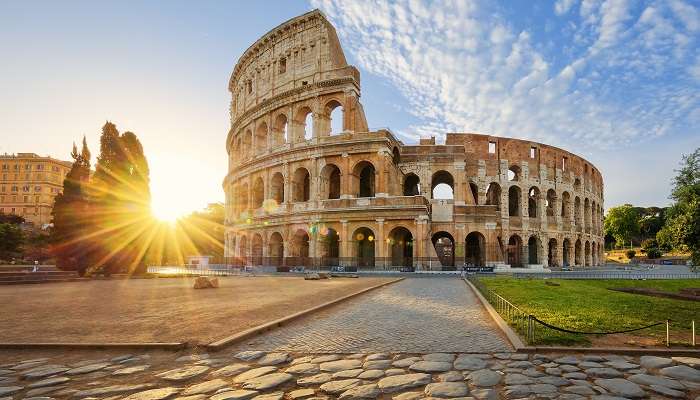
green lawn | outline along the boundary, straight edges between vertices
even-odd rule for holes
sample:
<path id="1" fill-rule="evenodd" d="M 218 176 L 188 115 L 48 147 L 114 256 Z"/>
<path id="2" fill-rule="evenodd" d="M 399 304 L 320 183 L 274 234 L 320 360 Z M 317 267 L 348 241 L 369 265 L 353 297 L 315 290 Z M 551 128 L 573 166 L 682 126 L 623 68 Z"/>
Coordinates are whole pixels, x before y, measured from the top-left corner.
<path id="1" fill-rule="evenodd" d="M 647 287 L 672 292 L 677 292 L 684 287 L 700 287 L 700 280 L 600 280 L 520 279 L 501 277 L 479 279 L 488 287 L 524 311 L 547 323 L 570 330 L 593 331 L 615 331 L 648 325 L 654 322 L 671 319 L 671 333 L 681 335 L 689 341 L 691 320 L 695 319 L 697 329 L 700 330 L 700 302 L 669 299 L 611 291 L 606 288 L 625 287 Z M 539 335 L 536 339 L 537 344 L 585 344 L 590 343 L 589 337 L 548 330 L 543 331 L 538 329 Z M 639 336 L 649 336 L 661 339 L 665 338 L 665 325 L 633 333 Z M 555 282 L 561 286 L 545 285 L 546 281 Z"/>

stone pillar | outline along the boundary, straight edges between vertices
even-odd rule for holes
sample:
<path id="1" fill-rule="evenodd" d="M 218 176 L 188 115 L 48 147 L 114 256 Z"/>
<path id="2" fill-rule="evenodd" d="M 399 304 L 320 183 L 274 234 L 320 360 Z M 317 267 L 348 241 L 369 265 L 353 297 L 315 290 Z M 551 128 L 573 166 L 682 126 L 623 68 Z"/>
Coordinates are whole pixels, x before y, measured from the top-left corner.
<path id="1" fill-rule="evenodd" d="M 261 232 L 262 240 L 262 263 L 265 267 L 270 265 L 269 254 L 269 247 L 268 236 L 266 232 Z"/>
<path id="2" fill-rule="evenodd" d="M 557 225 L 557 229 L 559 232 L 562 228 L 562 223 L 563 219 L 561 215 L 562 207 L 562 197 L 561 195 L 557 193 L 555 198 L 554 201 L 554 208 L 553 212 L 555 221 Z"/>
<path id="3" fill-rule="evenodd" d="M 375 220 L 377 224 L 377 231 L 375 235 L 375 266 L 380 268 L 384 268 L 386 264 L 386 248 L 384 226 L 385 218 L 378 218 Z"/>
<path id="4" fill-rule="evenodd" d="M 349 261 L 351 256 L 350 251 L 350 247 L 349 245 L 351 241 L 348 230 L 348 220 L 340 220 L 341 225 L 341 229 L 339 241 L 339 248 L 340 266 L 346 266 L 350 265 Z"/>
<path id="5" fill-rule="evenodd" d="M 465 251 L 465 243 L 466 237 L 464 224 L 455 224 L 455 245 L 454 256 L 455 266 L 459 268 L 464 263 Z"/>
<path id="6" fill-rule="evenodd" d="M 563 254 L 564 250 L 563 245 L 563 240 L 559 240 L 555 249 L 555 255 L 556 265 L 560 267 L 564 266 L 563 265 Z"/>
<path id="7" fill-rule="evenodd" d="M 352 193 L 352 175 L 350 159 L 349 155 L 346 153 L 342 153 L 343 160 L 340 167 L 341 169 L 341 192 L 340 199 L 350 198 L 354 197 Z"/>
<path id="8" fill-rule="evenodd" d="M 426 241 L 425 237 L 427 234 L 427 222 L 428 218 L 427 215 L 422 215 L 417 217 L 416 222 L 416 233 L 417 237 L 414 240 L 414 266 L 416 270 L 420 270 L 424 268 L 424 259 L 426 256 Z"/>

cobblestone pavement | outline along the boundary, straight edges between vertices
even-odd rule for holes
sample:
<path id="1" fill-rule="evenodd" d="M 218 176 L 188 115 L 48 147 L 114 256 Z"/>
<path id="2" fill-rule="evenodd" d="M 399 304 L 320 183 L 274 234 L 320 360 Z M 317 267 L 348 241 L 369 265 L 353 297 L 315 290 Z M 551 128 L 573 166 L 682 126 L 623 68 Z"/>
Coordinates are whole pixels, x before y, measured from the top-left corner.
<path id="1" fill-rule="evenodd" d="M 605 355 L 520 354 L 516 353 L 464 354 L 443 353 L 419 354 L 374 353 L 370 354 L 309 354 L 251 351 L 235 353 L 227 351 L 211 354 L 124 355 L 101 359 L 60 355 L 48 358 L 4 358 L 0 352 L 0 400 L 34 399 L 70 399 L 151 400 L 175 399 L 186 400 L 262 400 L 381 399 L 402 400 L 452 398 L 485 400 L 512 399 L 606 400 L 647 398 L 658 399 L 700 399 L 700 358 L 682 357 L 640 357 Z"/>
<path id="2" fill-rule="evenodd" d="M 240 349 L 321 353 L 326 352 L 375 352 L 379 351 L 398 352 L 484 352 L 511 351 L 511 347 L 485 311 L 476 297 L 461 279 L 453 278 L 414 278 L 405 280 L 371 292 L 349 301 L 249 340 Z"/>

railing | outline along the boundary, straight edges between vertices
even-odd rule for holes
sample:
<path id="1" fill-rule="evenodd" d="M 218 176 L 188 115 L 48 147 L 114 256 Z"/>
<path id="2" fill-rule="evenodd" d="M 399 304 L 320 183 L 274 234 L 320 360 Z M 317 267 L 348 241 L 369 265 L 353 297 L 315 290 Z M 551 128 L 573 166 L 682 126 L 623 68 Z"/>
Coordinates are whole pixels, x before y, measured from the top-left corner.
<path id="1" fill-rule="evenodd" d="M 513 277 L 521 279 L 593 279 L 598 280 L 621 279 L 637 280 L 672 279 L 700 279 L 700 273 L 667 273 L 628 271 L 574 271 L 570 272 L 554 272 L 545 274 L 539 273 L 535 273 L 521 272 L 513 273 Z"/>
<path id="2" fill-rule="evenodd" d="M 522 310 L 503 297 L 488 288 L 474 275 L 469 275 L 466 279 L 473 284 L 486 299 L 509 325 L 513 327 L 519 335 L 525 339 L 526 343 L 530 345 L 535 343 L 535 327 L 532 315 Z"/>
<path id="3" fill-rule="evenodd" d="M 665 325 L 665 343 L 667 347 L 671 344 L 670 330 L 672 322 L 676 328 L 680 327 L 684 330 L 690 327 L 690 341 L 681 344 L 696 347 L 696 324 L 694 319 L 688 325 L 686 321 L 672 321 L 668 319 L 664 321 L 655 321 L 639 327 L 626 327 L 613 331 L 592 330 L 588 331 L 581 331 L 554 326 L 521 309 L 489 288 L 474 275 L 469 275 L 465 278 L 472 283 L 501 316 L 525 341 L 528 345 L 543 344 L 571 344 L 579 342 L 585 335 L 593 335 L 598 336 L 636 332 L 653 328 L 658 326 Z"/>

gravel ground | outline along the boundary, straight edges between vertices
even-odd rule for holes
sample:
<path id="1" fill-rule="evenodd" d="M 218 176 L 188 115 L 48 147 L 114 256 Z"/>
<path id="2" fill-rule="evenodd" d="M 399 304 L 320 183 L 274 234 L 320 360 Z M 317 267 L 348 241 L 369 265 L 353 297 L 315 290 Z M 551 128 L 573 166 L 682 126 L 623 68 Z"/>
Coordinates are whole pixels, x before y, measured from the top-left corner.
<path id="1" fill-rule="evenodd" d="M 175 278 L 120 280 L 102 280 L 34 285 L 0 286 L 0 304 L 2 308 L 0 315 L 0 342 L 172 342 L 187 341 L 197 343 L 207 343 L 275 319 L 300 311 L 389 280 L 385 278 L 336 279 L 307 282 L 300 277 L 220 277 L 220 289 L 192 290 L 193 279 Z"/>

